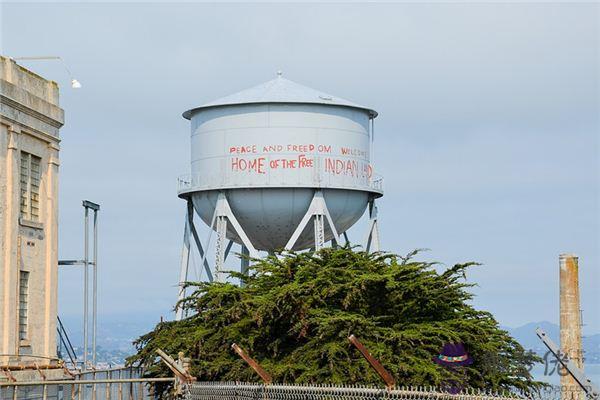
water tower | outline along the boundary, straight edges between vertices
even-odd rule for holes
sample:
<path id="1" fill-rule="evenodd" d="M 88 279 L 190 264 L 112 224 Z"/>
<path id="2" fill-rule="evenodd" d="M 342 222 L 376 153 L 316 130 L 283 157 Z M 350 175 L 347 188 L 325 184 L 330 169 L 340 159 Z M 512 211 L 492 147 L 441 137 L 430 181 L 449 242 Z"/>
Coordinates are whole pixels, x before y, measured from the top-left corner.
<path id="1" fill-rule="evenodd" d="M 297 84 L 278 74 L 276 78 L 260 85 L 185 111 L 182 116 L 191 121 L 191 173 L 179 179 L 178 195 L 188 201 L 181 281 L 186 281 L 190 238 L 196 243 L 209 279 L 221 280 L 221 268 L 234 242 L 242 246 L 242 252 L 255 256 L 261 251 L 272 251 L 280 249 L 319 249 L 328 241 L 340 242 L 340 237 L 359 219 L 368 207 L 371 219 L 365 247 L 372 249 L 378 248 L 375 200 L 383 195 L 381 179 L 374 174 L 371 155 L 376 110 Z M 193 225 L 194 211 L 211 229 L 211 236 L 202 244 Z M 209 268 L 206 256 L 213 231 L 216 232 L 214 269 Z"/>

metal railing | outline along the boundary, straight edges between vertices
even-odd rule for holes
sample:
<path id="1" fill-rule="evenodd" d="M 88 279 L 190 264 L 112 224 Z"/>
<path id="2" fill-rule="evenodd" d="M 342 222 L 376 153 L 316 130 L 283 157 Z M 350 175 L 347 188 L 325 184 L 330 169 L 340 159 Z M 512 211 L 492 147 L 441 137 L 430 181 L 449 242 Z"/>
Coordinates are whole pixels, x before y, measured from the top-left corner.
<path id="1" fill-rule="evenodd" d="M 228 169 L 227 156 L 221 160 L 221 173 L 215 173 L 211 172 L 188 174 L 180 176 L 177 181 L 177 189 L 179 194 L 198 190 L 209 190 L 229 188 L 280 187 L 310 187 L 333 188 L 370 191 L 383 194 L 383 177 L 372 172 L 367 176 L 356 171 L 356 174 L 334 174 L 326 172 L 321 159 L 316 157 L 314 167 L 293 170 L 285 169 L 269 169 L 263 173 L 233 172 Z M 267 158 L 266 164 L 271 163 Z"/>
<path id="2" fill-rule="evenodd" d="M 141 378 L 141 368 L 120 368 L 116 369 L 89 371 L 75 375 L 73 380 L 47 380 L 36 382 L 28 381 L 6 382 L 0 382 L 0 400 L 142 400 L 154 398 L 153 391 L 153 385 L 157 383 L 173 382 L 175 378 Z"/>
<path id="3" fill-rule="evenodd" d="M 68 361 L 65 362 L 65 365 L 75 370 L 78 366 L 78 362 L 76 353 L 65 328 L 60 318 L 57 315 L 57 353 L 59 358 L 66 360 L 63 354 L 63 349 L 68 357 Z"/>

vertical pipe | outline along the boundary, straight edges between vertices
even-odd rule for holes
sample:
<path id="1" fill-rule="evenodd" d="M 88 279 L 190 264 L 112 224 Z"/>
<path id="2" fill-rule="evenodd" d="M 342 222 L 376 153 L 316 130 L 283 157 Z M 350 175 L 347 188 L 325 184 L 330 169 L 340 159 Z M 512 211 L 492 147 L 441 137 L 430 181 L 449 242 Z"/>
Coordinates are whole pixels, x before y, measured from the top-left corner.
<path id="1" fill-rule="evenodd" d="M 98 237 L 97 220 L 97 216 L 98 210 L 94 210 L 93 225 L 93 269 L 93 293 L 92 316 L 92 323 L 93 327 L 92 336 L 92 365 L 96 368 L 96 348 L 97 326 L 97 261 Z"/>
<path id="2" fill-rule="evenodd" d="M 83 321 L 83 332 L 84 336 L 83 345 L 83 364 L 82 369 L 84 372 L 87 368 L 88 342 L 88 296 L 89 298 L 88 289 L 88 280 L 89 282 L 88 271 L 89 262 L 88 247 L 89 247 L 88 242 L 89 241 L 88 234 L 89 229 L 88 222 L 89 218 L 88 217 L 89 209 L 85 206 L 84 221 L 84 282 Z"/>
<path id="3" fill-rule="evenodd" d="M 583 370 L 583 355 L 582 350 L 581 327 L 580 302 L 578 276 L 578 257 L 572 254 L 562 254 L 559 256 L 560 296 L 560 345 L 561 349 L 579 368 Z M 578 399 L 582 398 L 582 394 L 575 380 L 568 374 L 561 376 L 561 399 Z"/>

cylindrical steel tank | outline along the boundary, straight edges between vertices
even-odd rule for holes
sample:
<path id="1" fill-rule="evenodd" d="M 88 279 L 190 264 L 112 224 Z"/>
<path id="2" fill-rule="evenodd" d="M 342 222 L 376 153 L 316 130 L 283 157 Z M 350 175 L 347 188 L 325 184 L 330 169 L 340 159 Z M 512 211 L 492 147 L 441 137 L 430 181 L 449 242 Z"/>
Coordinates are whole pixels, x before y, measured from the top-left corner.
<path id="1" fill-rule="evenodd" d="M 306 212 L 316 190 L 321 190 L 336 229 L 340 234 L 352 226 L 363 214 L 370 199 L 382 196 L 381 179 L 374 176 L 370 160 L 372 119 L 378 115 L 375 111 L 294 83 L 280 76 L 275 79 L 255 87 L 187 111 L 182 115 L 191 121 L 191 175 L 180 178 L 179 196 L 192 198 L 195 210 L 202 220 L 210 226 L 219 193 L 225 193 L 231 209 L 256 249 L 269 251 L 284 248 Z M 314 243 L 314 231 L 308 226 L 294 246 L 296 250 L 308 248 Z M 226 236 L 240 244 L 240 239 L 229 224 Z M 331 240 L 333 236 L 330 228 L 325 228 L 325 240 Z"/>

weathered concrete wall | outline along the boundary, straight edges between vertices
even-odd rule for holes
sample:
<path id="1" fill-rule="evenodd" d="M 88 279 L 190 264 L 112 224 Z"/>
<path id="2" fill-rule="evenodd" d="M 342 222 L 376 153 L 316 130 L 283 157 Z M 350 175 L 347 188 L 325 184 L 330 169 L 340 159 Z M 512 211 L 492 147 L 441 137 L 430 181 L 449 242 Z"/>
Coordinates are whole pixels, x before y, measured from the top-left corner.
<path id="1" fill-rule="evenodd" d="M 580 298 L 578 276 L 578 257 L 571 254 L 561 254 L 559 260 L 560 274 L 560 347 L 579 368 L 583 369 L 583 359 L 581 329 Z M 572 399 L 581 397 L 581 393 L 575 391 L 578 387 L 577 382 L 568 374 L 561 377 L 561 384 L 564 388 L 568 387 L 570 389 L 562 393 L 564 399 Z"/>
<path id="2" fill-rule="evenodd" d="M 57 256 L 59 136 L 59 128 L 64 124 L 64 112 L 59 106 L 59 91 L 56 83 L 45 79 L 18 65 L 9 59 L 0 56 L 0 355 L 0 365 L 15 364 L 32 364 L 45 365 L 55 362 L 56 354 L 57 280 Z M 41 158 L 41 173 L 38 222 L 20 219 L 20 160 L 21 150 Z M 18 309 L 19 305 L 19 271 L 29 271 L 28 322 L 28 334 L 26 340 L 19 339 Z"/>

